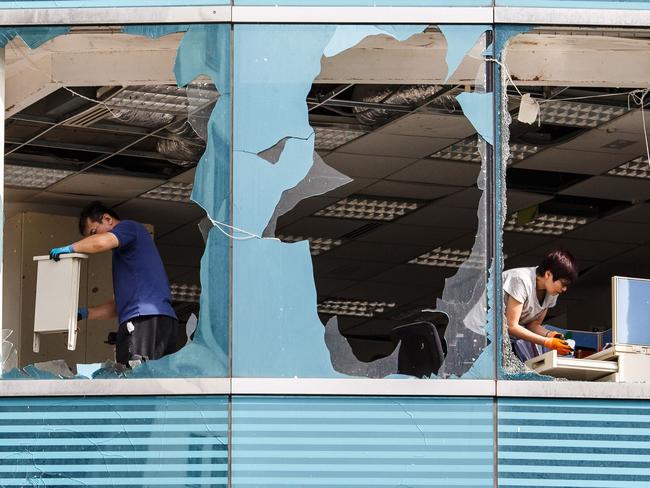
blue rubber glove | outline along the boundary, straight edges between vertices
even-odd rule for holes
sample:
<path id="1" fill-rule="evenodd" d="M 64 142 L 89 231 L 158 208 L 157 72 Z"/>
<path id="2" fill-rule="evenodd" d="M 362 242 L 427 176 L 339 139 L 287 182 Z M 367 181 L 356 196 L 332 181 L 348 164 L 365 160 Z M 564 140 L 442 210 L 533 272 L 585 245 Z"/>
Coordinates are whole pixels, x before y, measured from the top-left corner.
<path id="1" fill-rule="evenodd" d="M 78 308 L 77 319 L 77 321 L 83 320 L 88 318 L 88 316 L 89 312 L 87 308 Z"/>
<path id="2" fill-rule="evenodd" d="M 51 259 L 55 261 L 59 261 L 61 253 L 62 254 L 67 254 L 74 253 L 74 249 L 72 244 L 67 246 L 52 248 L 49 254 L 50 258 Z"/>

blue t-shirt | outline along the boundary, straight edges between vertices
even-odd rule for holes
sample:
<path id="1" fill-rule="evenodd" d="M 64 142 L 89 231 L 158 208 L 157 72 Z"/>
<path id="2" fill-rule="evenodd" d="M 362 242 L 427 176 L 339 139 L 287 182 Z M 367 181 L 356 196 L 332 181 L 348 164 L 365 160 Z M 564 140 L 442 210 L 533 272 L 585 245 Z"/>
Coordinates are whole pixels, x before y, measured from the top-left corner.
<path id="1" fill-rule="evenodd" d="M 112 272 L 114 293 L 118 318 L 120 324 L 138 316 L 161 315 L 177 318 L 171 304 L 171 298 L 169 282 L 157 249 L 151 236 L 142 224 L 128 220 L 122 220 L 110 231 L 118 238 L 119 246 L 113 250 L 112 259 Z"/>

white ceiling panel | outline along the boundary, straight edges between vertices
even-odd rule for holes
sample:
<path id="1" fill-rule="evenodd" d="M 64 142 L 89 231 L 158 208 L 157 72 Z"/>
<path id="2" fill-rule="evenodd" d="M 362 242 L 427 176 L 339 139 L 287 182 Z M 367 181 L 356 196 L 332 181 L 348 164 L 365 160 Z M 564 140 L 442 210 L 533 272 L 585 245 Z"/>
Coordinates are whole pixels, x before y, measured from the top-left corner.
<path id="1" fill-rule="evenodd" d="M 599 130 L 604 130 L 611 134 L 619 134 L 619 138 L 628 138 L 630 134 L 643 135 L 644 133 L 642 115 L 640 109 L 635 109 L 599 127 Z"/>
<path id="2" fill-rule="evenodd" d="M 373 178 L 369 178 L 357 177 L 352 181 L 325 194 L 328 197 L 334 197 L 341 198 L 346 197 L 355 193 L 363 194 L 364 190 L 363 189 L 373 184 L 379 180 Z"/>
<path id="3" fill-rule="evenodd" d="M 295 236 L 326 237 L 337 238 L 343 235 L 356 230 L 368 224 L 368 221 L 363 220 L 321 217 L 306 217 L 283 227 L 276 231 L 276 235 L 281 234 L 287 236 Z"/>
<path id="4" fill-rule="evenodd" d="M 113 206 L 124 200 L 124 198 L 110 197 L 106 197 L 103 195 L 76 195 L 50 192 L 48 191 L 35 196 L 29 201 L 37 203 L 46 203 L 54 205 L 72 206 L 73 207 L 82 208 L 93 200 L 100 200 L 105 204 L 109 206 Z"/>
<path id="5" fill-rule="evenodd" d="M 36 195 L 40 190 L 23 188 L 4 187 L 4 202 L 22 202 Z"/>
<path id="6" fill-rule="evenodd" d="M 473 230 L 477 229 L 477 224 L 478 220 L 476 208 L 462 208 L 445 206 L 435 202 L 427 206 L 401 218 L 399 224 L 413 225 L 436 226 Z"/>
<path id="7" fill-rule="evenodd" d="M 625 155 L 635 157 L 645 153 L 645 140 L 641 137 L 630 134 L 623 134 L 601 129 L 593 129 L 557 147 L 564 149 L 597 152 L 601 152 Z"/>
<path id="8" fill-rule="evenodd" d="M 403 225 L 398 223 L 389 223 L 383 225 L 376 229 L 363 235 L 359 239 L 360 241 L 390 243 L 391 244 L 419 244 L 431 246 L 432 248 L 459 237 L 467 232 L 467 229 L 449 228 L 444 228 L 436 225 L 426 226 Z"/>
<path id="9" fill-rule="evenodd" d="M 423 158 L 439 150 L 452 144 L 458 140 L 454 138 L 422 137 L 388 134 L 376 132 L 360 138 L 349 143 L 342 147 L 346 153 L 352 153 L 385 156 L 392 156 L 408 158 Z"/>
<path id="10" fill-rule="evenodd" d="M 446 206 L 468 208 L 477 210 L 479 202 L 483 192 L 475 187 L 465 189 L 450 196 L 440 200 L 439 204 Z"/>
<path id="11" fill-rule="evenodd" d="M 182 173 L 170 179 L 170 181 L 180 182 L 183 183 L 193 183 L 194 181 L 195 174 L 196 170 L 196 167 L 194 167 L 189 170 Z"/>
<path id="12" fill-rule="evenodd" d="M 615 214 L 605 217 L 605 220 L 635 222 L 645 223 L 650 224 L 650 203 L 641 203 L 633 206 Z M 650 185 L 650 181 L 646 184 Z"/>
<path id="13" fill-rule="evenodd" d="M 475 133 L 476 131 L 468 120 L 464 115 L 450 114 L 413 113 L 388 124 L 380 129 L 380 133 L 402 135 L 451 138 L 463 139 Z"/>
<path id="14" fill-rule="evenodd" d="M 340 278 L 359 281 L 368 279 L 391 268 L 396 265 L 389 263 L 384 263 L 369 261 L 365 261 L 331 258 L 327 252 L 326 254 L 317 256 L 314 260 L 314 272 L 317 277 Z"/>
<path id="15" fill-rule="evenodd" d="M 346 259 L 354 259 L 388 263 L 404 263 L 410 259 L 423 253 L 430 250 L 430 246 L 418 246 L 399 244 L 401 245 L 387 244 L 383 243 L 354 241 L 332 250 L 327 253 L 329 258 Z"/>
<path id="16" fill-rule="evenodd" d="M 550 200 L 553 196 L 516 190 L 507 190 L 507 208 L 506 212 L 509 214 L 518 210 L 524 209 L 544 202 Z"/>
<path id="17" fill-rule="evenodd" d="M 116 175 L 108 175 L 86 172 L 84 172 L 65 179 L 51 186 L 50 190 L 58 193 L 62 193 L 90 195 L 100 195 L 104 198 L 118 198 L 123 200 L 135 197 L 147 191 L 164 183 L 163 179 L 144 178 Z"/>
<path id="18" fill-rule="evenodd" d="M 513 165 L 513 167 L 519 168 L 582 174 L 599 175 L 625 162 L 630 160 L 629 155 L 613 153 L 581 151 L 576 151 L 557 148 L 548 148 Z"/>
<path id="19" fill-rule="evenodd" d="M 323 197 L 320 196 L 316 197 L 312 197 L 301 201 L 289 212 L 278 219 L 277 227 L 286 226 L 306 216 L 311 215 L 319 210 L 337 202 L 340 199 L 333 197 Z"/>
<path id="20" fill-rule="evenodd" d="M 481 169 L 479 164 L 433 159 L 422 159 L 405 168 L 391 175 L 390 178 L 394 180 L 405 181 L 412 181 L 442 184 L 451 184 L 459 186 L 471 186 L 475 184 Z"/>
<path id="21" fill-rule="evenodd" d="M 331 153 L 324 158 L 327 163 L 339 171 L 348 176 L 352 177 L 383 178 L 411 164 L 418 159 L 373 155 L 353 154 L 335 151 Z"/>
<path id="22" fill-rule="evenodd" d="M 554 239 L 554 237 L 550 236 L 511 232 L 505 232 L 503 236 L 503 252 L 508 255 L 512 256 L 523 253 L 530 254 L 530 250 L 538 248 L 542 246 L 548 246 Z M 536 265 L 537 263 L 531 264 Z"/>
<path id="23" fill-rule="evenodd" d="M 123 219 L 130 219 L 145 223 L 151 223 L 154 227 L 154 237 L 162 236 L 175 229 L 203 217 L 206 213 L 198 205 L 194 204 L 137 198 L 125 203 L 115 209 Z"/>
<path id="24" fill-rule="evenodd" d="M 448 195 L 463 189 L 461 187 L 443 186 L 421 183 L 410 183 L 385 180 L 382 180 L 362 190 L 364 195 L 368 195 L 400 198 L 421 199 L 429 200 L 439 198 Z"/>
<path id="25" fill-rule="evenodd" d="M 650 199 L 650 180 L 646 180 L 626 177 L 608 176 L 598 176 L 588 179 L 561 191 L 560 194 L 626 201 L 642 201 Z"/>
<path id="26" fill-rule="evenodd" d="M 638 244 L 650 241 L 650 225 L 638 223 L 598 220 L 577 229 L 566 234 L 567 238 L 588 239 L 598 241 L 606 241 Z"/>
<path id="27" fill-rule="evenodd" d="M 596 246 L 592 240 L 578 239 L 564 237 L 566 238 L 557 239 L 548 244 L 531 250 L 528 254 L 538 255 L 540 260 L 545 253 L 556 248 L 565 248 L 575 256 L 578 261 L 579 268 L 582 267 L 581 262 L 585 260 L 592 262 L 598 262 L 606 260 L 619 254 L 627 252 L 635 247 L 633 244 L 605 241 L 601 241 Z"/>

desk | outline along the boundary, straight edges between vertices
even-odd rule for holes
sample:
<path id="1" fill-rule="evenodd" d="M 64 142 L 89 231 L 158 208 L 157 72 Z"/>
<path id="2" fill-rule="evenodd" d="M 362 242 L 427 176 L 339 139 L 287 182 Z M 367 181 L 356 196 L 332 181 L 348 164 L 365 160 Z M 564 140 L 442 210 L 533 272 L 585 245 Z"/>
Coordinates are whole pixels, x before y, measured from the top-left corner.
<path id="1" fill-rule="evenodd" d="M 617 360 L 579 359 L 569 357 L 559 356 L 555 350 L 551 350 L 541 355 L 526 361 L 526 365 L 538 373 L 555 377 L 581 381 L 618 381 L 617 374 L 619 370 L 619 366 Z"/>

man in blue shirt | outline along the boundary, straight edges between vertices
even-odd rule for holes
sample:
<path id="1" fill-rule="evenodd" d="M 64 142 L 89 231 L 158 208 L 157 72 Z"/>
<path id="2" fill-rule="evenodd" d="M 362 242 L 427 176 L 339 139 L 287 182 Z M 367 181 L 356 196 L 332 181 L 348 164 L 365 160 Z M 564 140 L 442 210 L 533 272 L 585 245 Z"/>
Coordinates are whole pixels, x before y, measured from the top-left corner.
<path id="1" fill-rule="evenodd" d="M 157 359 L 175 351 L 175 331 L 177 327 L 177 317 L 171 305 L 171 296 L 169 284 L 160 256 L 151 236 L 142 224 L 128 220 L 120 220 L 116 212 L 99 202 L 92 202 L 81 211 L 79 229 L 84 238 L 70 245 L 52 249 L 49 257 L 57 262 L 61 254 L 76 252 L 90 254 L 112 250 L 112 268 L 114 299 L 107 303 L 87 309 L 80 309 L 79 317 L 91 320 L 103 320 L 117 317 L 119 324 L 116 341 L 116 361 L 129 367 L 129 361 Z"/>

